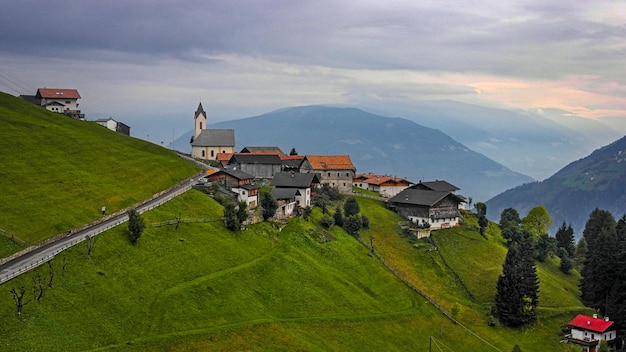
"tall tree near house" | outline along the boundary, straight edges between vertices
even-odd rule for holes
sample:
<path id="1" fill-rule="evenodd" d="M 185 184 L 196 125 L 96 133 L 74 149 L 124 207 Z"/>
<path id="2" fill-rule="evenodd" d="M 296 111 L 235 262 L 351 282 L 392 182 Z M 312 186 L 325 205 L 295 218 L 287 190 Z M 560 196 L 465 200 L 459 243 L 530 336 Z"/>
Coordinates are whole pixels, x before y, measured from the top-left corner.
<path id="1" fill-rule="evenodd" d="M 141 216 L 137 210 L 132 207 L 127 213 L 129 217 L 128 225 L 129 237 L 132 244 L 136 244 L 138 240 L 141 236 L 143 232 L 145 225 L 143 220 Z"/>
<path id="2" fill-rule="evenodd" d="M 613 286 L 607 302 L 607 310 L 605 314 L 613 319 L 618 326 L 624 326 L 626 323 L 626 216 L 622 216 L 617 222 L 616 229 L 617 244 L 616 253 L 615 266 L 614 264 L 615 271 L 613 279 Z"/>
<path id="3" fill-rule="evenodd" d="M 266 221 L 271 218 L 276 214 L 276 210 L 278 209 L 278 203 L 274 197 L 268 192 L 264 192 L 262 196 L 261 206 L 262 208 L 262 216 L 264 220 L 265 221 Z"/>
<path id="4" fill-rule="evenodd" d="M 502 211 L 500 217 L 500 221 L 499 223 L 501 230 L 502 237 L 507 240 L 507 243 L 516 242 L 520 240 L 522 231 L 522 223 L 519 214 L 517 210 L 513 208 L 507 208 Z"/>
<path id="5" fill-rule="evenodd" d="M 360 207 L 355 197 L 349 197 L 344 204 L 344 214 L 346 217 L 353 216 L 357 215 L 360 211 Z"/>
<path id="6" fill-rule="evenodd" d="M 249 215 L 248 213 L 247 206 L 248 206 L 246 201 L 241 201 L 238 203 L 237 212 L 237 217 L 240 224 L 242 224 L 247 220 Z"/>
<path id="7" fill-rule="evenodd" d="M 358 234 L 362 227 L 362 222 L 361 217 L 360 217 L 356 215 L 352 215 L 345 218 L 345 220 L 344 229 L 353 236 L 358 236 Z"/>
<path id="8" fill-rule="evenodd" d="M 485 230 L 487 227 L 489 223 L 487 217 L 486 219 L 487 208 L 486 204 L 481 202 L 477 202 L 476 205 L 478 220 L 480 234 L 485 237 Z"/>
<path id="9" fill-rule="evenodd" d="M 574 231 L 571 226 L 571 224 L 568 226 L 564 220 L 561 226 L 560 226 L 555 235 L 557 248 L 564 248 L 567 252 L 567 253 L 570 258 L 574 257 L 575 253 L 575 242 Z"/>
<path id="10" fill-rule="evenodd" d="M 231 200 L 224 205 L 224 217 L 225 225 L 230 231 L 235 231 L 240 229 L 240 224 L 235 207 L 235 205 Z"/>
<path id="11" fill-rule="evenodd" d="M 510 244 L 503 266 L 503 271 L 497 282 L 497 290 L 495 298 L 495 311 L 498 318 L 502 324 L 512 327 L 519 327 L 532 322 L 536 319 L 536 307 L 538 303 L 538 281 L 534 259 L 535 255 L 531 237 L 528 233 L 525 233 L 520 240 Z"/>
<path id="12" fill-rule="evenodd" d="M 289 155 L 292 156 L 298 155 L 298 154 L 295 148 L 292 147 L 291 151 L 290 151 Z"/>
<path id="13" fill-rule="evenodd" d="M 529 211 L 526 217 L 523 218 L 522 221 L 524 229 L 530 233 L 536 238 L 544 234 L 547 234 L 553 222 L 547 210 L 544 206 L 537 206 Z"/>
<path id="14" fill-rule="evenodd" d="M 618 243 L 616 231 L 616 224 L 615 220 L 610 212 L 596 208 L 592 211 L 583 231 L 583 236 L 586 240 L 588 248 L 581 272 L 582 279 L 580 283 L 581 297 L 583 302 L 588 306 L 599 310 L 602 314 L 606 314 L 607 304 L 614 280 L 617 255 L 616 250 Z"/>
<path id="15" fill-rule="evenodd" d="M 337 206 L 333 215 L 334 221 L 335 219 L 335 224 L 340 227 L 343 227 L 344 223 L 344 219 L 341 208 L 338 206 Z"/>

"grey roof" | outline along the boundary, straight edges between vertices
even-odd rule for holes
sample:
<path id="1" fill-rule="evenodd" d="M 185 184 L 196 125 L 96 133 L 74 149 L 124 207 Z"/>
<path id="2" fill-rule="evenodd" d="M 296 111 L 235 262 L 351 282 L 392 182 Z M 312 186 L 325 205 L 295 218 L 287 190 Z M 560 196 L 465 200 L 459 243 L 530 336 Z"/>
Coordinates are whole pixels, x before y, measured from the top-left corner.
<path id="1" fill-rule="evenodd" d="M 280 148 L 276 146 L 245 146 L 241 151 L 241 153 L 271 153 L 269 154 L 277 153 L 280 155 L 284 155 L 284 154 Z"/>
<path id="2" fill-rule="evenodd" d="M 235 138 L 234 129 L 204 129 L 198 136 L 191 144 L 192 146 L 207 147 L 235 147 Z"/>
<path id="3" fill-rule="evenodd" d="M 260 187 L 259 185 L 253 184 L 243 184 L 245 185 L 240 185 L 237 187 L 242 188 L 248 190 L 259 189 Z"/>
<path id="4" fill-rule="evenodd" d="M 298 191 L 296 188 L 273 188 L 271 191 L 271 195 L 276 199 L 291 199 L 295 198 Z"/>
<path id="5" fill-rule="evenodd" d="M 388 201 L 391 203 L 398 203 L 416 205 L 432 206 L 449 195 L 461 202 L 462 200 L 456 195 L 448 191 L 435 191 L 409 188 L 402 191 Z"/>
<path id="6" fill-rule="evenodd" d="M 274 164 L 281 165 L 281 160 L 279 156 L 275 154 L 257 154 L 239 153 L 235 153 L 231 158 L 228 163 L 249 164 Z"/>
<path id="7" fill-rule="evenodd" d="M 211 175 L 210 176 L 222 174 L 226 174 L 238 180 L 252 179 L 254 176 L 246 172 L 240 170 L 232 169 L 222 169 Z"/>
<path id="8" fill-rule="evenodd" d="M 310 187 L 312 183 L 320 183 L 319 176 L 317 173 L 305 173 L 285 172 L 275 173 L 270 185 L 282 188 L 306 188 Z"/>
<path id="9" fill-rule="evenodd" d="M 420 182 L 410 188 L 419 189 L 428 189 L 434 191 L 444 191 L 453 192 L 461 189 L 451 184 L 446 181 L 440 180 L 434 181 Z"/>
<path id="10" fill-rule="evenodd" d="M 200 102 L 198 107 L 195 113 L 194 117 L 197 117 L 201 112 L 206 118 L 206 114 L 202 106 L 201 102 Z"/>

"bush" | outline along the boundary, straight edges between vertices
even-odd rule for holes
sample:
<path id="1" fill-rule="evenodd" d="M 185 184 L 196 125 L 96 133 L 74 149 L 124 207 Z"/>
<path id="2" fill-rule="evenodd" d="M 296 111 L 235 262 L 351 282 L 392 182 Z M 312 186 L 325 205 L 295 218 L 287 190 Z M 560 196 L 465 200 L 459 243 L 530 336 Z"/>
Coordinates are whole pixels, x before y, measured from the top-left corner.
<path id="1" fill-rule="evenodd" d="M 335 224 L 335 222 L 334 218 L 327 214 L 324 214 L 321 220 L 321 225 L 326 228 L 329 229 Z"/>

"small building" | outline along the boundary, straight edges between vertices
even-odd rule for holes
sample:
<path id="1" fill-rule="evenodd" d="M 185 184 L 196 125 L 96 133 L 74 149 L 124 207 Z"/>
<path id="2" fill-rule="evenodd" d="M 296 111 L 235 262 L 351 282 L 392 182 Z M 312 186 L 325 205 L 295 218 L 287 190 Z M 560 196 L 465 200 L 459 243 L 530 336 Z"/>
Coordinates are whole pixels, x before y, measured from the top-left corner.
<path id="1" fill-rule="evenodd" d="M 463 198 L 449 191 L 437 191 L 417 189 L 413 186 L 402 191 L 388 201 L 388 207 L 417 225 L 427 227 L 433 230 L 458 226 L 460 217 L 459 205 L 465 202 Z"/>
<path id="2" fill-rule="evenodd" d="M 121 122 L 117 121 L 110 117 L 107 119 L 99 119 L 95 120 L 95 122 L 102 126 L 114 131 L 130 136 L 130 127 L 127 125 Z"/>
<path id="3" fill-rule="evenodd" d="M 234 153 L 235 141 L 235 134 L 233 129 L 206 129 L 207 116 L 200 102 L 195 114 L 194 119 L 195 124 L 194 135 L 191 140 L 192 156 L 199 159 L 210 160 L 217 160 L 217 155 L 220 153 Z"/>
<path id="4" fill-rule="evenodd" d="M 259 203 L 258 197 L 259 191 L 259 185 L 254 184 L 252 175 L 239 170 L 222 169 L 212 174 L 207 176 L 208 182 L 214 182 L 227 189 L 237 194 L 237 202 L 245 201 L 248 208 L 255 208 Z"/>
<path id="5" fill-rule="evenodd" d="M 240 170 L 252 175 L 255 180 L 269 180 L 273 178 L 275 174 L 281 172 L 281 160 L 279 156 L 275 154 L 260 154 L 238 153 L 234 153 L 230 159 L 226 168 L 229 169 Z"/>
<path id="6" fill-rule="evenodd" d="M 368 173 L 366 174 L 360 174 L 356 175 L 353 181 L 353 185 L 360 188 L 379 193 L 382 197 L 392 197 L 414 184 L 412 182 L 405 179 L 392 176 Z"/>
<path id="7" fill-rule="evenodd" d="M 414 185 L 412 188 L 419 189 L 435 191 L 444 191 L 454 193 L 461 189 L 451 184 L 446 181 L 440 180 L 436 180 L 434 181 L 428 181 L 424 182 L 420 181 L 419 183 Z"/>
<path id="8" fill-rule="evenodd" d="M 272 194 L 275 198 L 278 196 L 286 196 L 292 197 L 297 207 L 303 207 L 311 206 L 312 190 L 320 184 L 319 175 L 314 173 L 281 172 L 274 175 L 274 177 L 271 182 L 271 186 L 273 187 Z M 285 190 L 291 190 L 288 192 Z"/>
<path id="9" fill-rule="evenodd" d="M 585 315 L 579 314 L 567 324 L 571 332 L 565 337 L 568 343 L 579 345 L 582 352 L 595 352 L 601 340 L 605 340 L 611 349 L 611 350 L 615 350 L 615 346 L 617 337 L 617 331 L 612 320 L 611 322 L 608 317 L 602 318 L 598 318 L 596 314 L 590 317 Z"/>
<path id="10" fill-rule="evenodd" d="M 285 172 L 295 172 L 299 173 L 301 169 L 301 166 L 304 160 L 304 156 L 296 155 L 281 155 L 280 157 L 282 164 L 282 171 Z"/>
<path id="11" fill-rule="evenodd" d="M 351 160 L 349 155 L 318 156 L 314 155 L 306 155 L 301 166 L 301 172 L 306 173 L 318 173 L 321 177 L 321 182 L 337 188 L 342 193 L 351 193 L 352 189 L 352 184 L 356 170 Z"/>
<path id="12" fill-rule="evenodd" d="M 79 105 L 78 101 L 81 97 L 76 89 L 58 88 L 47 88 L 39 88 L 34 96 L 28 95 L 20 95 L 21 98 L 27 101 L 41 106 L 52 112 L 61 113 L 76 119 L 84 120 L 84 116 L 79 109 Z"/>

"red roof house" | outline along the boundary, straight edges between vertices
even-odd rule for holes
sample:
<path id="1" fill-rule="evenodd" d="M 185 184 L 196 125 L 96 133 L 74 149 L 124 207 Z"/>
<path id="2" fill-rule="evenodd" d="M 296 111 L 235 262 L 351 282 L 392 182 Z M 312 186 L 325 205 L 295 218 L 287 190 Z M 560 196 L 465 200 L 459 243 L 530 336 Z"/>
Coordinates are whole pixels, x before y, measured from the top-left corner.
<path id="1" fill-rule="evenodd" d="M 570 327 L 571 333 L 566 337 L 569 343 L 576 344 L 582 347 L 582 351 L 587 352 L 595 352 L 601 340 L 606 340 L 610 347 L 615 343 L 617 332 L 613 322 L 608 317 L 602 318 L 598 318 L 596 314 L 590 317 L 581 314 L 577 316 L 569 322 L 568 326 Z"/>

